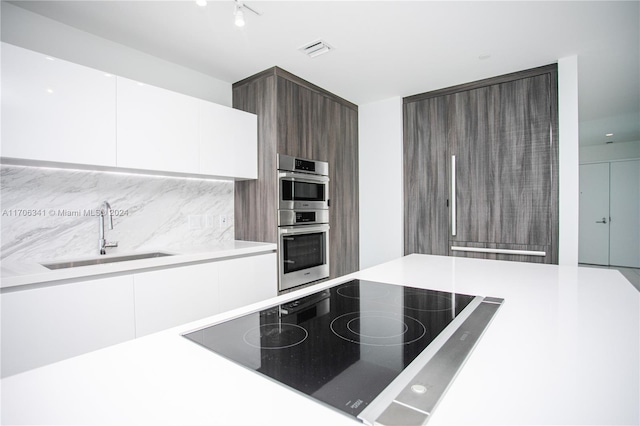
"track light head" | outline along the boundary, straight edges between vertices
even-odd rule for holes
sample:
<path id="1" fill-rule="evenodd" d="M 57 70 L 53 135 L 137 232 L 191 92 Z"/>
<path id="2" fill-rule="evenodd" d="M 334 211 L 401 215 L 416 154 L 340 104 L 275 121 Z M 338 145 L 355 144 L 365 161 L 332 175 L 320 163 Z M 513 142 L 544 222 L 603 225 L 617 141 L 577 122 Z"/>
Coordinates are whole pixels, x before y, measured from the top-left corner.
<path id="1" fill-rule="evenodd" d="M 242 0 L 234 0 L 235 4 L 234 14 L 235 20 L 235 25 L 242 28 L 245 24 L 244 15 L 244 11 L 247 10 L 253 13 L 258 16 L 260 16 L 263 14 L 261 12 L 257 11 L 253 8 L 248 6 L 249 5 L 244 4 Z"/>
<path id="2" fill-rule="evenodd" d="M 236 4 L 236 9 L 234 13 L 235 17 L 235 25 L 239 27 L 243 27 L 245 25 L 244 14 L 241 5 Z"/>

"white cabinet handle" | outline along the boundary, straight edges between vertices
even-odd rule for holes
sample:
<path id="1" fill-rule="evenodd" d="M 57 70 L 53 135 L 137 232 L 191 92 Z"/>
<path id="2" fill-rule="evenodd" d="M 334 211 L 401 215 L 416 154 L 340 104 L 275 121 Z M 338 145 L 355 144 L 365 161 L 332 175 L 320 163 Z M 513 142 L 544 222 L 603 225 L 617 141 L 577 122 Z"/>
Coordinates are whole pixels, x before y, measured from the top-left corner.
<path id="1" fill-rule="evenodd" d="M 457 226 L 456 221 L 456 156 L 452 154 L 451 159 L 451 232 L 452 236 L 456 236 L 456 230 Z"/>

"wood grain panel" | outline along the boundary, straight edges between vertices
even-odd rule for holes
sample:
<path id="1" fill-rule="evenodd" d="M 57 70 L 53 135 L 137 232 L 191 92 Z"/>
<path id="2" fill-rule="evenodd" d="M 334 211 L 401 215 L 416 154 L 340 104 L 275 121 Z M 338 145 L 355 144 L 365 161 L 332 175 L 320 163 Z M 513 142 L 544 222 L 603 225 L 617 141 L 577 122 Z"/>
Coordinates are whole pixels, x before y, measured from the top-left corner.
<path id="1" fill-rule="evenodd" d="M 443 255 L 448 255 L 448 231 L 447 182 L 448 178 L 447 147 L 447 109 L 448 97 L 438 97 L 404 105 L 404 146 L 403 150 L 404 160 L 404 255 L 415 253 Z"/>
<path id="2" fill-rule="evenodd" d="M 529 69 L 480 80 L 424 93 L 414 95 L 403 98 L 403 103 L 410 103 L 430 98 L 453 94 L 465 91 L 512 81 L 524 78 L 546 74 L 552 75 L 557 73 L 557 64 L 550 64 L 543 66 Z"/>
<path id="3" fill-rule="evenodd" d="M 358 157 L 358 135 L 357 112 L 342 106 L 336 102 L 329 102 L 325 128 L 329 129 L 328 133 L 330 178 L 330 197 L 331 201 L 330 212 L 330 262 L 331 278 L 341 276 L 359 270 L 359 202 Z"/>
<path id="4" fill-rule="evenodd" d="M 415 252 L 453 255 L 447 243 L 443 253 L 435 248 L 442 246 L 442 230 L 447 229 L 447 237 L 452 245 L 477 244 L 484 247 L 539 250 L 531 247 L 544 247 L 548 254 L 545 258 L 525 256 L 473 254 L 455 252 L 455 256 L 464 256 L 553 263 L 558 262 L 558 202 L 557 67 L 552 65 L 404 98 L 405 170 L 405 254 Z M 438 207 L 450 196 L 449 167 L 451 154 L 456 154 L 457 208 L 457 236 L 450 235 L 450 215 L 446 214 L 447 226 L 439 224 L 446 211 Z M 435 105 L 445 105 L 445 113 L 434 113 Z M 442 139 L 447 154 L 436 148 Z M 425 177 L 431 182 L 443 182 L 431 186 L 422 182 Z M 423 217 L 429 218 L 429 224 L 420 222 Z M 441 174 L 446 169 L 446 178 Z"/>
<path id="5" fill-rule="evenodd" d="M 277 119 L 278 153 L 319 161 L 328 161 L 328 144 L 329 124 L 326 118 L 327 112 L 327 105 L 332 101 L 324 95 L 298 85 L 281 77 L 277 77 Z"/>
<path id="6" fill-rule="evenodd" d="M 457 236 L 450 238 L 454 241 L 472 241 L 511 244 L 548 245 L 552 242 L 549 218 L 551 186 L 550 137 L 550 112 L 547 93 L 548 77 L 543 75 L 476 89 L 453 95 L 453 105 L 450 116 L 451 154 L 456 154 L 457 168 Z"/>
<path id="7" fill-rule="evenodd" d="M 235 186 L 235 200 L 234 211 L 235 239 L 244 240 L 277 243 L 277 202 L 276 147 L 277 140 L 276 127 L 276 77 L 268 74 L 233 87 L 233 107 L 246 111 L 257 114 L 258 140 L 258 180 L 236 181 Z"/>
<path id="8" fill-rule="evenodd" d="M 236 182 L 235 197 L 236 239 L 277 242 L 277 185 L 276 154 L 280 153 L 305 158 L 329 162 L 330 178 L 330 270 L 331 278 L 358 271 L 359 263 L 358 127 L 357 106 L 279 68 L 275 67 L 233 84 L 233 107 L 258 114 L 259 169 L 257 181 Z"/>

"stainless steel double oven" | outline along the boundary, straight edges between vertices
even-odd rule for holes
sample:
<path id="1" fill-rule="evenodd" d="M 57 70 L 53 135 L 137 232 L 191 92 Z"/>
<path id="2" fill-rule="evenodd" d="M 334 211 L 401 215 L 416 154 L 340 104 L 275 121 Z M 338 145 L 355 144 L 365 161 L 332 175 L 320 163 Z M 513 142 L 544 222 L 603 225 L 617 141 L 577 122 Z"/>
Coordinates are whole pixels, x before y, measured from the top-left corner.
<path id="1" fill-rule="evenodd" d="M 278 231 L 279 291 L 286 290 L 297 286 L 329 277 L 329 188 L 328 163 L 304 159 L 278 154 Z"/>

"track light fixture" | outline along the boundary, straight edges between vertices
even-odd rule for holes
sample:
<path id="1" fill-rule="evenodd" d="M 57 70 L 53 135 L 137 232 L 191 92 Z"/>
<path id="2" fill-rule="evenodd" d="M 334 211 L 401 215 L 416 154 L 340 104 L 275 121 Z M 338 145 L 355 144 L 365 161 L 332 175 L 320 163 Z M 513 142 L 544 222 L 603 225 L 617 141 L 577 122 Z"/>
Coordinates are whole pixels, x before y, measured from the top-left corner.
<path id="1" fill-rule="evenodd" d="M 242 8 L 242 3 L 237 0 L 235 2 L 234 18 L 235 16 L 235 25 L 239 27 L 243 27 L 245 24 L 244 18 L 244 14 Z"/>
<path id="2" fill-rule="evenodd" d="M 234 21 L 236 26 L 241 27 L 245 26 L 244 13 L 244 9 L 248 10 L 261 17 L 261 13 L 246 5 L 240 0 L 235 0 L 234 16 L 235 20 Z"/>

